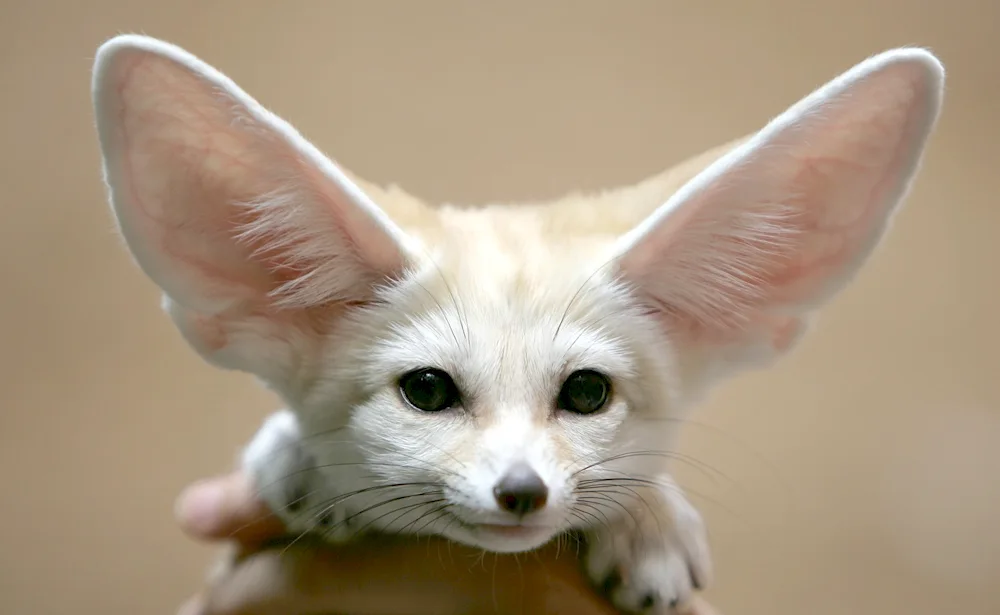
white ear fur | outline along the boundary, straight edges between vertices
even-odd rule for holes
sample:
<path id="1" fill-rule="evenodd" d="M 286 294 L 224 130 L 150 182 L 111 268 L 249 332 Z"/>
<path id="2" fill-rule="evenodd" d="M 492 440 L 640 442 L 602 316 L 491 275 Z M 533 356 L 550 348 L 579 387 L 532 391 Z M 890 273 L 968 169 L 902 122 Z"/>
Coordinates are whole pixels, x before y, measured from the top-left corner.
<path id="1" fill-rule="evenodd" d="M 343 303 L 370 301 L 372 286 L 401 273 L 407 263 L 406 237 L 368 197 L 335 165 L 289 125 L 265 109 L 223 74 L 178 47 L 143 36 L 123 35 L 100 46 L 93 70 L 93 99 L 110 200 L 123 237 L 143 271 L 164 290 L 166 306 L 189 342 L 208 360 L 223 367 L 246 370 L 270 380 L 285 378 L 301 347 L 293 353 L 291 346 L 305 344 Z"/>
<path id="2" fill-rule="evenodd" d="M 797 103 L 754 136 L 696 176 L 619 244 L 618 273 L 633 287 L 651 314 L 660 319 L 684 356 L 710 371 L 751 364 L 764 365 L 791 348 L 806 328 L 809 315 L 847 284 L 877 245 L 917 171 L 928 138 L 939 114 L 944 84 L 944 69 L 935 57 L 922 49 L 897 49 L 866 60 Z"/>

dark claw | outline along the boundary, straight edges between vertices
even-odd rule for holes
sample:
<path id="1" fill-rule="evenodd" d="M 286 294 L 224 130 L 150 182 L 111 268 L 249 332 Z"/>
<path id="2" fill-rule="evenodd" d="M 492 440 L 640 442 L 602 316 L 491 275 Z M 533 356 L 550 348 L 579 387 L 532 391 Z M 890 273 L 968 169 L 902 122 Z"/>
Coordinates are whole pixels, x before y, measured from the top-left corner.
<path id="1" fill-rule="evenodd" d="M 700 591 L 703 589 L 701 581 L 695 573 L 693 569 L 689 567 L 689 573 L 691 580 L 692 586 L 696 591 Z"/>
<path id="2" fill-rule="evenodd" d="M 646 610 L 652 608 L 656 603 L 656 597 L 652 594 L 647 594 L 643 599 L 640 606 L 642 610 Z"/>
<path id="3" fill-rule="evenodd" d="M 601 587 L 601 591 L 605 594 L 608 595 L 621 585 L 622 581 L 622 578 L 619 570 L 615 567 L 604 580 Z"/>
<path id="4" fill-rule="evenodd" d="M 672 609 L 676 609 L 679 603 L 679 600 L 675 598 L 676 599 L 671 600 L 668 606 Z"/>
<path id="5" fill-rule="evenodd" d="M 287 510 L 292 513 L 296 513 L 300 511 L 306 502 L 307 495 L 304 489 L 298 488 L 292 491 L 291 496 L 287 505 Z"/>

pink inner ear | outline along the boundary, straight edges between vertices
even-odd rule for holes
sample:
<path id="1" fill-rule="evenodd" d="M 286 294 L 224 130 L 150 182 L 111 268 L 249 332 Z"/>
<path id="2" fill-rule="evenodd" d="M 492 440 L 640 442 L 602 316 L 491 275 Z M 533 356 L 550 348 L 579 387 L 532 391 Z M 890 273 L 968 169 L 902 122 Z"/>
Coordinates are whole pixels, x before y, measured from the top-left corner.
<path id="1" fill-rule="evenodd" d="M 727 168 L 696 187 L 626 253 L 621 262 L 623 273 L 635 281 L 670 331 L 691 343 L 716 346 L 764 343 L 779 352 L 789 348 L 804 325 L 803 317 L 848 281 L 876 244 L 913 173 L 922 147 L 929 108 L 926 74 L 903 65 L 888 68 L 852 84 L 850 91 L 835 94 L 776 129 Z"/>
<path id="2" fill-rule="evenodd" d="M 337 301 L 366 301 L 373 282 L 403 265 L 398 246 L 358 198 L 345 178 L 286 125 L 267 114 L 236 87 L 208 71 L 158 54 L 135 50 L 120 53 L 110 71 L 114 94 L 104 96 L 106 106 L 114 109 L 108 172 L 123 232 L 141 264 L 175 302 L 208 313 L 238 305 L 245 309 L 258 310 L 290 303 L 302 307 Z"/>
<path id="3" fill-rule="evenodd" d="M 823 133 L 831 142 L 826 144 L 826 153 L 809 154 L 808 148 L 799 158 L 787 161 L 792 173 L 789 204 L 797 214 L 793 227 L 796 238 L 784 264 L 775 263 L 762 279 L 762 295 L 774 303 L 789 304 L 807 303 L 822 298 L 831 284 L 836 284 L 842 276 L 851 275 L 879 238 L 898 199 L 898 192 L 909 179 L 903 169 L 914 132 L 914 120 L 926 112 L 918 105 L 897 107 L 896 113 L 879 114 L 859 124 L 856 117 L 829 122 Z"/>
<path id="4" fill-rule="evenodd" d="M 248 258 L 252 248 L 238 246 L 235 240 L 240 224 L 252 223 L 252 212 L 233 204 L 253 195 L 253 166 L 240 158 L 248 153 L 245 145 L 237 142 L 222 127 L 230 128 L 233 118 L 222 115 L 218 109 L 201 104 L 204 93 L 179 78 L 168 60 L 147 54 L 136 54 L 122 60 L 118 82 L 120 146 L 123 169 L 118 184 L 129 193 L 126 221 L 141 238 L 147 251 L 157 256 L 160 265 L 198 284 L 200 293 L 260 298 L 273 287 L 273 279 L 265 264 Z"/>

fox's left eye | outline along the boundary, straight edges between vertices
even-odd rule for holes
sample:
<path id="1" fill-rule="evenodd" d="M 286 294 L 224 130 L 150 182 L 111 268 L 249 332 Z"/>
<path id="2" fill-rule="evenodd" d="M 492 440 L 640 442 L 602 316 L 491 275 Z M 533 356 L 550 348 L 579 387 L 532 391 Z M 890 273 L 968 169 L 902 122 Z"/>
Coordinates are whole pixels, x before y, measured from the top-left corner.
<path id="1" fill-rule="evenodd" d="M 403 396 L 410 405 L 424 412 L 437 412 L 456 406 L 459 400 L 458 390 L 452 378 L 445 372 L 438 369 L 426 368 L 405 374 L 399 381 L 399 386 Z"/>
<path id="2" fill-rule="evenodd" d="M 557 408 L 580 414 L 590 414 L 596 412 L 605 406 L 610 395 L 611 383 L 605 375 L 592 370 L 582 370 L 571 373 L 562 386 L 557 399 Z"/>

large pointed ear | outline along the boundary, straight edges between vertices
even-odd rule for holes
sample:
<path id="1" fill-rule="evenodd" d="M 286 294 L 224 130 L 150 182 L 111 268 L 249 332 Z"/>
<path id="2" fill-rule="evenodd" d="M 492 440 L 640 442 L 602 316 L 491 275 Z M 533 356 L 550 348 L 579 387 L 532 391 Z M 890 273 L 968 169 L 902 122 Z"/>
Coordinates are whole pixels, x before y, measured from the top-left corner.
<path id="1" fill-rule="evenodd" d="M 810 314 L 840 290 L 859 269 L 881 238 L 892 215 L 907 192 L 939 112 L 945 72 L 933 55 L 920 49 L 899 49 L 871 57 L 799 102 L 752 137 L 696 176 L 619 244 L 618 274 L 635 290 L 646 308 L 663 323 L 685 361 L 694 360 L 700 369 L 766 364 L 790 348 L 804 330 Z"/>
<path id="2" fill-rule="evenodd" d="M 125 35 L 106 42 L 98 51 L 93 74 L 93 100 L 111 205 L 127 244 L 143 271 L 164 291 L 167 308 L 187 339 L 203 356 L 219 366 L 248 371 L 273 381 L 291 377 L 290 371 L 322 336 L 324 326 L 348 305 L 371 301 L 373 286 L 399 275 L 407 265 L 405 236 L 374 203 L 336 166 L 286 123 L 265 109 L 222 74 L 181 49 L 147 37 Z"/>

